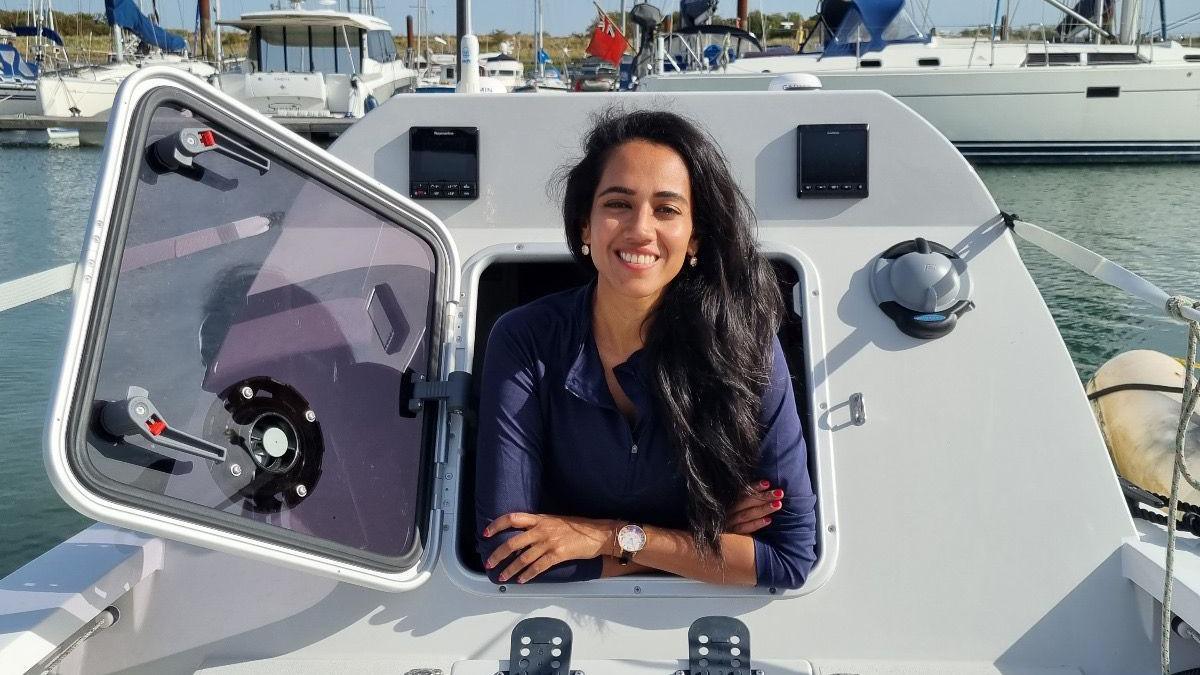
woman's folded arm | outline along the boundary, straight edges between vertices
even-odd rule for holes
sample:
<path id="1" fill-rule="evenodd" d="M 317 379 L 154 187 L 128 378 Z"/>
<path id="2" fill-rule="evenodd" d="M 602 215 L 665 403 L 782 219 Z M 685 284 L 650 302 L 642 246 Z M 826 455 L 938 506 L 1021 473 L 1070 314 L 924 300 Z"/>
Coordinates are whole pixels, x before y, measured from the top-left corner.
<path id="1" fill-rule="evenodd" d="M 542 489 L 542 467 L 545 433 L 538 393 L 540 365 L 528 332 L 531 328 L 518 310 L 500 318 L 491 332 L 484 362 L 482 380 L 486 385 L 481 393 L 476 472 L 476 535 L 477 549 L 484 560 L 509 539 L 520 534 L 519 530 L 508 530 L 489 537 L 483 537 L 483 529 L 494 520 L 508 513 L 540 513 Z M 599 578 L 602 564 L 599 558 L 571 561 L 557 565 L 538 576 L 538 581 L 576 581 Z M 487 571 L 490 579 L 497 584 L 505 565 L 498 565 Z"/>

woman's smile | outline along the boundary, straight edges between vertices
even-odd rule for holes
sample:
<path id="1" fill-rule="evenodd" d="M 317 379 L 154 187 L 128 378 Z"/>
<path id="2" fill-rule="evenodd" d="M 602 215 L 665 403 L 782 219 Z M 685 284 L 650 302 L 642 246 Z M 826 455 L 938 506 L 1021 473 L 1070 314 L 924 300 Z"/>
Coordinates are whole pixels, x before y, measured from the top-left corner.
<path id="1" fill-rule="evenodd" d="M 630 268 L 636 270 L 648 269 L 661 259 L 657 254 L 628 251 L 617 251 L 617 256 Z"/>

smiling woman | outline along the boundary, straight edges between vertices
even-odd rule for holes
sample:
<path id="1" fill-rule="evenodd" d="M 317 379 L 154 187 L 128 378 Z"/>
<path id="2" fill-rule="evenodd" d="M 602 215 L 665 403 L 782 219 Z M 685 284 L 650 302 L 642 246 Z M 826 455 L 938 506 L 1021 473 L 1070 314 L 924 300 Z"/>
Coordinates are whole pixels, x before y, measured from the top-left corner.
<path id="1" fill-rule="evenodd" d="M 802 584 L 815 559 L 815 504 L 803 435 L 777 330 L 783 309 L 771 267 L 758 250 L 753 233 L 753 214 L 714 141 L 685 119 L 670 113 L 642 111 L 602 116 L 587 137 L 584 157 L 565 174 L 563 208 L 566 237 L 575 258 L 595 279 L 583 287 L 546 297 L 505 314 L 492 329 L 482 373 L 476 496 L 477 545 L 493 582 L 572 581 L 654 570 L 718 584 L 796 588 Z"/>

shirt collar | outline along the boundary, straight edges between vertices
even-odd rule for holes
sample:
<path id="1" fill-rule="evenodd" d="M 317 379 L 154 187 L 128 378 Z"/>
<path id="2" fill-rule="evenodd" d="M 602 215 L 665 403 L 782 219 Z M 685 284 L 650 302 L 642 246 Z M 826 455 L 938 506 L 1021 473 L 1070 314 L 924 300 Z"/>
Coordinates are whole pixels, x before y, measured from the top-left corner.
<path id="1" fill-rule="evenodd" d="M 575 341 L 567 352 L 575 356 L 565 378 L 565 388 L 579 398 L 594 405 L 616 409 L 616 404 L 608 388 L 595 340 L 593 328 L 593 306 L 596 283 L 595 279 L 580 289 L 575 300 L 572 335 Z M 614 368 L 626 394 L 639 407 L 641 391 L 631 391 L 631 380 L 645 387 L 649 375 L 645 371 L 644 349 L 635 352 L 623 363 Z M 622 377 L 631 373 L 635 378 Z"/>

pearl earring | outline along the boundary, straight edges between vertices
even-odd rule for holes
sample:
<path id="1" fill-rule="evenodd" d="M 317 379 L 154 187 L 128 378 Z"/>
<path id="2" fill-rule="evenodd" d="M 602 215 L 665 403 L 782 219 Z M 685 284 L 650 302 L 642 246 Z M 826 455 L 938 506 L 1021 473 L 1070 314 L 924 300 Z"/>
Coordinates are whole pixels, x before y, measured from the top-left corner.
<path id="1" fill-rule="evenodd" d="M 588 244 L 585 243 L 581 245 L 580 251 L 582 255 L 586 256 L 590 255 L 590 248 Z"/>
<path id="2" fill-rule="evenodd" d="M 695 268 L 698 264 L 698 257 L 694 254 L 690 256 L 689 261 L 689 267 Z"/>

